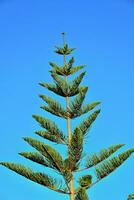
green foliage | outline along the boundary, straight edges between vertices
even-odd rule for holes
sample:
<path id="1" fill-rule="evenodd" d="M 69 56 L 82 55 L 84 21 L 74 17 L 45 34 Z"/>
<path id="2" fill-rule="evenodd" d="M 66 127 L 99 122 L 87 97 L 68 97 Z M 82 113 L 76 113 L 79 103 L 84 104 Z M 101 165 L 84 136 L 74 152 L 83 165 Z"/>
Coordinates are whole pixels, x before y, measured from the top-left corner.
<path id="1" fill-rule="evenodd" d="M 69 148 L 69 161 L 71 166 L 70 167 L 72 171 L 76 170 L 78 166 L 78 164 L 82 156 L 83 146 L 83 135 L 80 129 L 76 128 L 74 131 L 74 133 L 72 135 L 71 142 Z"/>
<path id="2" fill-rule="evenodd" d="M 39 95 L 41 99 L 42 98 L 48 105 L 49 106 L 44 106 L 46 105 L 41 106 L 41 108 L 55 115 L 63 118 L 67 118 L 66 113 L 66 112 L 63 107 L 59 104 L 61 103 L 59 103 L 53 99 L 44 95 Z"/>
<path id="3" fill-rule="evenodd" d="M 83 87 L 82 89 L 81 87 L 79 94 L 71 101 L 69 106 L 71 115 L 71 118 L 77 117 L 79 112 L 80 112 L 81 107 L 83 102 L 85 98 L 86 93 L 88 89 L 88 87 Z"/>
<path id="4" fill-rule="evenodd" d="M 64 63 L 65 68 L 66 67 L 68 74 L 66 74 L 66 76 L 71 75 L 78 71 L 79 70 L 84 68 L 84 65 L 77 66 L 73 66 L 73 64 L 75 61 L 74 57 L 73 57 L 67 62 L 69 63 L 65 62 L 67 63 Z"/>
<path id="5" fill-rule="evenodd" d="M 26 137 L 23 139 L 27 142 L 33 147 L 37 150 L 44 156 L 45 156 L 45 157 L 49 164 L 52 168 L 57 170 L 62 173 L 64 169 L 63 160 L 60 154 L 53 148 L 49 145 L 45 144 L 44 143 L 39 141 L 40 140 L 36 140 L 31 138 Z"/>
<path id="6" fill-rule="evenodd" d="M 51 75 L 54 80 L 55 84 L 58 85 L 58 86 L 64 95 L 67 96 L 68 94 L 68 86 L 69 88 L 67 81 L 66 80 L 62 78 L 54 72 L 51 72 Z"/>
<path id="7" fill-rule="evenodd" d="M 58 95 L 63 96 L 61 97 L 65 97 L 65 95 L 62 91 L 60 87 L 58 85 L 50 84 L 42 82 L 41 82 L 38 84 L 42 86 L 42 87 L 46 88 L 51 91 Z M 79 92 L 78 90 L 77 93 Z"/>
<path id="8" fill-rule="evenodd" d="M 79 180 L 79 183 L 81 187 L 86 188 L 87 188 L 91 185 L 92 181 L 92 176 L 90 175 L 86 175 L 82 176 Z"/>
<path id="9" fill-rule="evenodd" d="M 82 132 L 84 136 L 85 135 L 95 120 L 100 112 L 100 110 L 97 110 L 95 111 L 91 114 L 84 120 L 82 121 L 78 127 Z"/>
<path id="10" fill-rule="evenodd" d="M 50 70 L 51 73 L 55 72 L 57 74 L 63 76 L 67 76 L 71 75 L 80 70 L 84 68 L 84 65 L 76 66 L 72 66 L 73 62 L 74 62 L 74 58 L 72 57 L 68 63 L 67 63 L 63 66 L 58 66 L 54 63 L 53 62 L 49 62 L 50 66 L 54 69 Z"/>
<path id="11" fill-rule="evenodd" d="M 1 162 L 0 164 L 19 174 L 30 180 L 42 185 L 51 188 L 49 189 L 54 189 L 54 191 L 56 187 L 57 189 L 56 179 L 53 178 L 43 173 L 39 172 L 34 172 L 29 168 L 24 167 L 23 165 L 17 164 L 6 162 Z"/>
<path id="12" fill-rule="evenodd" d="M 73 96 L 78 93 L 78 89 L 79 85 L 81 82 L 85 74 L 85 72 L 83 72 L 74 79 L 71 83 L 66 83 L 68 82 L 64 79 L 58 76 L 55 72 L 51 72 L 51 75 L 54 80 L 56 84 L 60 89 L 62 92 L 63 95 L 64 93 L 64 96 Z"/>
<path id="13" fill-rule="evenodd" d="M 52 168 L 56 170 L 64 177 L 67 182 L 70 180 L 70 174 L 65 168 L 64 161 L 58 151 L 53 148 L 49 145 L 45 144 L 44 143 L 39 141 L 40 140 L 36 140 L 31 138 L 26 137 L 23 139 L 27 142 L 33 147 L 41 153 L 45 158 L 48 164 L 48 167 Z"/>
<path id="14" fill-rule="evenodd" d="M 67 96 L 73 96 L 77 94 L 78 94 L 78 90 L 80 92 L 79 86 L 86 72 L 83 72 L 75 78 L 69 86 L 69 95 Z"/>
<path id="15" fill-rule="evenodd" d="M 70 69 L 69 75 L 71 75 L 80 70 L 84 68 L 84 65 L 79 65 L 81 66 L 76 66 Z"/>
<path id="16" fill-rule="evenodd" d="M 49 90 L 50 90 L 59 95 L 65 97 L 71 97 L 79 93 L 81 89 L 80 87 L 79 89 L 79 86 L 85 74 L 85 72 L 83 72 L 74 79 L 71 83 L 67 83 L 67 81 L 62 78 L 56 74 L 56 73 L 52 71 L 51 74 L 51 75 L 54 80 L 56 85 L 44 83 L 42 83 L 44 82 L 38 83 L 42 86 L 48 89 Z"/>
<path id="17" fill-rule="evenodd" d="M 106 149 L 101 150 L 100 152 L 96 154 L 92 154 L 91 156 L 88 156 L 86 163 L 86 168 L 89 168 L 95 166 L 106 159 L 110 156 L 115 152 L 121 148 L 121 147 L 125 145 L 123 144 L 116 144 L 118 145 L 113 145 Z"/>
<path id="18" fill-rule="evenodd" d="M 85 98 L 86 93 L 88 89 L 88 87 L 82 87 L 80 90 L 79 94 L 74 98 L 75 99 L 71 101 L 69 106 L 70 116 L 72 119 L 80 116 L 90 111 L 96 107 L 96 106 L 100 104 L 100 102 L 96 102 L 86 105 L 82 106 L 83 102 Z"/>
<path id="19" fill-rule="evenodd" d="M 54 135 L 46 131 L 41 130 L 37 130 L 36 132 L 35 130 L 35 134 L 39 135 L 39 136 L 52 142 L 54 142 L 58 144 L 65 144 L 63 145 L 67 144 L 63 141 L 62 141 L 60 137 L 56 135 Z"/>
<path id="20" fill-rule="evenodd" d="M 127 200 L 134 200 L 134 194 L 131 194 L 129 195 Z"/>
<path id="21" fill-rule="evenodd" d="M 77 194 L 76 195 L 75 200 L 89 200 L 87 193 L 85 189 L 81 188 Z"/>
<path id="22" fill-rule="evenodd" d="M 58 54 L 62 55 L 66 55 L 71 54 L 72 51 L 76 49 L 74 48 L 69 48 L 67 44 L 65 44 L 63 48 L 61 48 L 57 46 L 56 47 L 55 53 L 56 52 Z"/>
<path id="23" fill-rule="evenodd" d="M 45 157 L 40 154 L 36 152 L 22 152 L 18 154 L 32 161 L 42 165 L 46 167 L 50 167 L 48 161 L 44 158 Z"/>
<path id="24" fill-rule="evenodd" d="M 117 156 L 114 157 L 108 161 L 105 161 L 99 166 L 95 168 L 96 175 L 98 179 L 101 179 L 107 176 L 111 173 L 122 164 L 123 164 L 126 159 L 134 152 L 134 149 L 130 149 L 122 153 Z"/>
<path id="25" fill-rule="evenodd" d="M 93 102 L 93 103 L 82 106 L 80 113 L 79 111 L 79 116 L 85 114 L 90 111 L 94 109 L 96 106 L 100 105 L 101 102 Z"/>
<path id="26" fill-rule="evenodd" d="M 75 61 L 75 58 L 73 57 L 72 56 L 70 60 L 69 58 L 68 65 L 68 69 L 71 69 L 72 68 Z M 65 62 L 64 64 L 66 64 Z"/>
<path id="27" fill-rule="evenodd" d="M 45 128 L 51 135 L 53 139 L 54 137 L 57 138 L 57 143 L 66 143 L 66 138 L 63 133 L 57 126 L 58 125 L 54 124 L 56 123 L 50 120 L 37 115 L 33 115 L 33 118 L 40 124 L 42 128 Z"/>

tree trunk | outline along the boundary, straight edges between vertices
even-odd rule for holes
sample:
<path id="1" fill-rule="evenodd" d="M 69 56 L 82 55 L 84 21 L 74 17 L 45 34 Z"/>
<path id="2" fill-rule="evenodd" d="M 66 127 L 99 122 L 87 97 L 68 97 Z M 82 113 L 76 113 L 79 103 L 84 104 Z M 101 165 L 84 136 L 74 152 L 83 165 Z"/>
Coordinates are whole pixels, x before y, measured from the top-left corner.
<path id="1" fill-rule="evenodd" d="M 70 194 L 71 192 L 70 196 L 70 200 L 74 200 L 74 190 L 73 177 L 73 173 L 70 168 L 71 174 L 72 172 L 72 177 L 69 184 L 70 188 Z M 70 123 L 70 119 L 68 116 L 67 120 L 67 124 L 68 138 L 68 149 L 69 147 L 71 144 L 70 145 L 71 139 L 71 128 Z M 69 97 L 66 97 L 66 109 L 68 112 L 69 102 Z M 68 151 L 69 153 L 69 150 Z"/>

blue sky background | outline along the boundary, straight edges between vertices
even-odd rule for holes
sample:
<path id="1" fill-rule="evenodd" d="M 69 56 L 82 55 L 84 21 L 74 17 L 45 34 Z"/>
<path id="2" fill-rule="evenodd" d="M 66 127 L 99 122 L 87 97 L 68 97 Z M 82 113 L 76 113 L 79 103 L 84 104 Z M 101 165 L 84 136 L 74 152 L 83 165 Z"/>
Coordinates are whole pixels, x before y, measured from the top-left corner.
<path id="1" fill-rule="evenodd" d="M 53 1 L 33 0 L 0 0 L 0 102 L 0 110 L 1 114 L 0 125 L 1 129 L 0 152 L 0 161 L 13 161 L 25 164 L 35 169 L 43 169 L 20 156 L 16 153 L 23 151 L 32 149 L 20 138 L 27 136 L 39 138 L 32 133 L 39 128 L 36 122 L 32 119 L 31 115 L 35 113 L 46 116 L 60 123 L 60 127 L 65 131 L 66 127 L 65 122 L 41 111 L 39 107 L 42 103 L 38 96 L 39 93 L 51 94 L 38 86 L 38 82 L 43 81 L 50 82 L 51 80 L 48 70 L 50 69 L 47 61 L 54 61 L 60 64 L 62 63 L 62 58 L 53 53 L 54 46 L 62 43 L 60 33 L 64 31 L 67 33 L 67 40 L 71 46 L 78 48 L 74 53 L 77 64 L 87 64 L 87 74 L 82 84 L 90 86 L 86 99 L 86 103 L 98 100 L 102 101 L 102 112 L 94 124 L 86 141 L 85 152 L 96 152 L 104 147 L 108 147 L 110 144 L 123 143 L 127 144 L 122 150 L 129 148 L 134 147 L 134 104 L 134 94 L 133 90 L 134 84 L 134 0 L 101 0 L 65 1 L 57 0 Z M 36 200 L 47 199 L 51 200 L 58 199 L 68 199 L 68 198 L 44 188 L 19 176 L 3 167 L 0 167 L 0 199 L 3 200 Z M 91 200 L 96 200 L 100 199 L 107 200 L 126 200 L 129 193 L 134 193 L 134 155 L 114 173 L 94 187 L 89 192 L 89 196 Z M 72 123 L 72 128 L 78 121 Z M 62 146 L 57 149 L 62 151 Z M 50 175 L 54 172 L 49 171 Z"/>

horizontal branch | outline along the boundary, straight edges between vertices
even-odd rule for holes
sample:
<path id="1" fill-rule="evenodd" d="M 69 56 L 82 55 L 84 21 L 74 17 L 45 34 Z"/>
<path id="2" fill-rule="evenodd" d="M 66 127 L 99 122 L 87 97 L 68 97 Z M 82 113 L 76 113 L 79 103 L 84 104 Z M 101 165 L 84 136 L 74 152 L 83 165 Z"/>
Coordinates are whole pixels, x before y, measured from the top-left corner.
<path id="1" fill-rule="evenodd" d="M 47 187 L 50 189 L 57 192 L 64 194 L 68 194 L 69 195 L 71 193 L 67 192 L 63 191 L 63 190 L 50 187 Z"/>
<path id="2" fill-rule="evenodd" d="M 74 172 L 81 172 L 86 170 L 90 168 L 88 167 L 80 169 L 79 169 Z"/>

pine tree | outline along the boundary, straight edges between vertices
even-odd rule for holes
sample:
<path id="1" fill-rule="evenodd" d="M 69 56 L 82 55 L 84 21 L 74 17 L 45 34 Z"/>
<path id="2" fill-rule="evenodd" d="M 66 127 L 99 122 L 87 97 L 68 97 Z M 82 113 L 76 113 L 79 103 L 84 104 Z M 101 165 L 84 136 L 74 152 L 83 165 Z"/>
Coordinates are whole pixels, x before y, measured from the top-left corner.
<path id="1" fill-rule="evenodd" d="M 74 48 L 70 48 L 64 39 L 65 34 L 62 32 L 63 42 L 63 47 L 56 46 L 55 52 L 63 57 L 63 65 L 60 66 L 52 62 L 49 63 L 52 68 L 50 71 L 51 76 L 55 82 L 51 84 L 42 82 L 38 83 L 43 87 L 64 98 L 66 102 L 66 109 L 59 102 L 52 98 L 41 94 L 39 96 L 45 103 L 45 105 L 41 106 L 42 109 L 67 121 L 67 135 L 59 128 L 55 122 L 51 120 L 38 115 L 33 115 L 33 118 L 38 122 L 42 129 L 34 132 L 40 137 L 50 141 L 67 147 L 67 157 L 65 158 L 53 147 L 39 140 L 28 137 L 22 138 L 37 151 L 33 152 L 21 152 L 20 155 L 32 161 L 57 172 L 63 179 L 61 180 L 53 177 L 43 172 L 36 172 L 31 169 L 19 164 L 7 162 L 1 162 L 0 164 L 27 178 L 28 179 L 57 192 L 68 195 L 71 200 L 88 200 L 87 190 L 109 175 L 123 163 L 134 152 L 134 148 L 129 149 L 121 153 L 110 158 L 117 150 L 124 146 L 124 144 L 116 144 L 91 155 L 83 156 L 83 146 L 85 139 L 85 137 L 88 133 L 93 123 L 96 119 L 100 112 L 100 109 L 95 108 L 101 103 L 98 101 L 85 105 L 83 105 L 88 88 L 85 86 L 80 86 L 86 72 L 82 72 L 71 81 L 67 78 L 80 70 L 83 70 L 85 66 L 83 65 L 78 66 L 73 64 L 75 63 L 74 57 L 72 57 L 67 60 L 67 56 L 73 52 Z M 89 113 L 83 121 L 72 131 L 70 126 L 71 120 L 88 113 Z M 95 175 L 96 179 L 93 181 L 94 177 L 90 173 L 80 176 L 76 185 L 74 174 L 89 169 L 94 168 Z M 83 167 L 81 167 L 81 163 L 85 163 Z"/>

